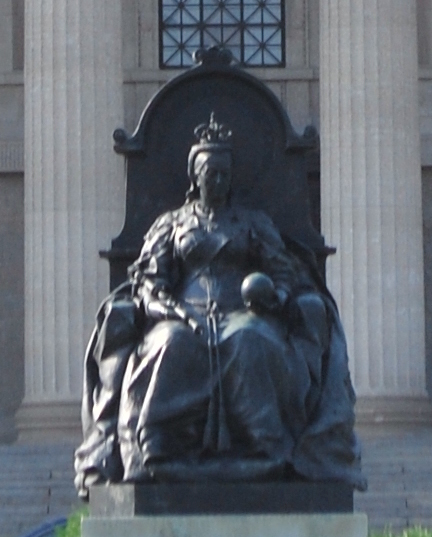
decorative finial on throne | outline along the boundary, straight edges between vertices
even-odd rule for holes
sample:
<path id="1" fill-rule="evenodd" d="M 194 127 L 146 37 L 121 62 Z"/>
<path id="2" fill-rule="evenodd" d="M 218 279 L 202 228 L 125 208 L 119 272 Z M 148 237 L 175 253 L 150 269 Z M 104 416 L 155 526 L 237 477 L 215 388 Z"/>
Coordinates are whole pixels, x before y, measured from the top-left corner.
<path id="1" fill-rule="evenodd" d="M 215 64 L 226 65 L 230 65 L 233 59 L 233 56 L 230 50 L 220 46 L 215 46 L 207 49 L 203 48 L 196 50 L 193 54 L 193 59 L 196 64 L 201 65 L 210 65 Z"/>

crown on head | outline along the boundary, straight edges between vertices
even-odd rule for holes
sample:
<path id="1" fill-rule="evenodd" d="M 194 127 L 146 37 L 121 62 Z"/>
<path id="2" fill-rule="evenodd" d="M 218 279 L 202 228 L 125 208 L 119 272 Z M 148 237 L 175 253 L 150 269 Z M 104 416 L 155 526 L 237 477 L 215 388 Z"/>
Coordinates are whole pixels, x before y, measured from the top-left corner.
<path id="1" fill-rule="evenodd" d="M 192 145 L 188 158 L 188 175 L 191 180 L 192 184 L 194 184 L 195 178 L 195 173 L 194 166 L 197 155 L 203 152 L 221 152 L 232 151 L 232 147 L 230 141 L 232 135 L 232 131 L 224 125 L 216 122 L 214 112 L 211 112 L 209 124 L 200 124 L 194 129 L 194 133 L 199 142 L 193 145 Z M 194 186 L 192 186 L 192 196 L 194 192 Z M 187 194 L 187 199 L 189 199 L 190 191 Z"/>
<path id="2" fill-rule="evenodd" d="M 216 121 L 214 112 L 212 112 L 210 116 L 210 120 L 208 125 L 204 123 L 199 125 L 194 129 L 194 133 L 200 144 L 216 144 L 221 143 L 225 144 L 229 142 L 232 135 L 232 131 L 224 125 L 219 123 Z"/>

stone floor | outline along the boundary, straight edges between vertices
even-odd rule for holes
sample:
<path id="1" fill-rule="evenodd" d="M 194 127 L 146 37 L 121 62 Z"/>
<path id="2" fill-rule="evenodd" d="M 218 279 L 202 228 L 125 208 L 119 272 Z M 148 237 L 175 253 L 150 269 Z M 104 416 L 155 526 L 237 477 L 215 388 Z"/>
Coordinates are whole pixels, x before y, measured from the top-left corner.
<path id="1" fill-rule="evenodd" d="M 365 493 L 355 493 L 355 510 L 368 513 L 370 528 L 390 526 L 395 529 L 421 524 L 432 528 L 432 425 L 428 427 L 387 427 L 377 426 L 359 430 L 363 443 L 363 468 L 369 480 L 369 490 Z M 66 444 L 51 445 L 22 445 L 0 446 L 0 537 L 18 537 L 47 519 L 66 515 L 81 505 L 76 497 L 73 485 L 73 446 Z"/>

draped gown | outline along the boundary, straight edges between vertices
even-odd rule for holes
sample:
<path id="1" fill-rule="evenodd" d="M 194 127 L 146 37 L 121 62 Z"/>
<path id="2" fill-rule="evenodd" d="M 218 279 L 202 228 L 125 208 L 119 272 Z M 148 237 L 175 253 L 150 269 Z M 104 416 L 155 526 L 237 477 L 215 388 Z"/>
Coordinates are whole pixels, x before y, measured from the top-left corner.
<path id="1" fill-rule="evenodd" d="M 321 290 L 307 265 L 287 250 L 276 228 L 264 213 L 228 206 L 215 214 L 193 202 L 159 217 L 146 236 L 141 254 L 130 270 L 134 284 L 108 298 L 99 312 L 97 326 L 87 352 L 83 404 L 84 443 L 76 452 L 77 486 L 85 489 L 86 475 L 116 481 L 223 479 L 228 480 L 288 479 L 294 475 L 314 480 L 341 480 L 361 489 L 366 485 L 360 471 L 358 442 L 353 431 L 355 398 L 348 371 L 345 339 L 336 308 L 330 296 Z M 255 313 L 244 306 L 240 291 L 243 278 L 255 271 L 262 271 L 271 278 L 282 303 L 278 311 Z M 179 319 L 152 321 L 146 314 L 152 298 L 146 289 L 157 286 L 167 289 L 171 297 L 202 327 L 199 334 Z"/>

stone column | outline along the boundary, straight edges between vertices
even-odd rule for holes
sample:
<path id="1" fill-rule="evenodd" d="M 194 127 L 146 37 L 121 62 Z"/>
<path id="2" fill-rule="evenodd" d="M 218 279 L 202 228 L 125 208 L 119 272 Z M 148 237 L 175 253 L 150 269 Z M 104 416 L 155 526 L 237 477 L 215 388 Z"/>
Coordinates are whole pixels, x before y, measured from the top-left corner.
<path id="1" fill-rule="evenodd" d="M 338 247 L 338 253 L 328 261 L 328 284 L 339 305 L 347 336 L 351 360 L 351 370 L 358 396 L 364 398 L 358 408 L 376 420 L 424 419 L 430 410 L 426 403 L 421 177 L 418 113 L 417 33 L 416 0 L 321 0 L 320 5 L 321 56 L 320 60 L 322 199 L 322 227 L 327 243 Z"/>
<path id="2" fill-rule="evenodd" d="M 121 22 L 121 2 L 117 0 L 26 0 L 25 7 L 25 319 L 25 399 L 17 417 L 21 437 L 51 438 L 78 429 L 83 357 L 98 303 L 108 290 L 108 262 L 99 259 L 98 250 L 110 248 L 110 240 L 120 229 L 124 202 L 122 160 L 112 152 L 112 132 L 122 122 Z"/>

